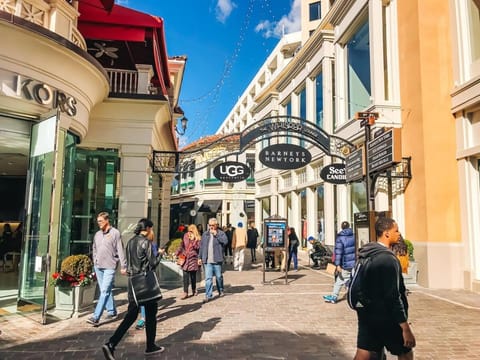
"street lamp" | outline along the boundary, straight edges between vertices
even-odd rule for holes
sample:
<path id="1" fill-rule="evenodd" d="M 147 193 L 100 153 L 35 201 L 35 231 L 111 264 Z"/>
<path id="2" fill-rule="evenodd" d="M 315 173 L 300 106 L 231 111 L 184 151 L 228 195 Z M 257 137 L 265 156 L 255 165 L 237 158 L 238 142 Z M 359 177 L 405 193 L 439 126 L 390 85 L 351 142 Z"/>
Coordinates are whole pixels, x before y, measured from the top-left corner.
<path id="1" fill-rule="evenodd" d="M 181 132 L 178 128 L 178 123 L 177 121 L 177 126 L 175 128 L 176 131 L 180 136 L 184 135 L 187 128 L 188 119 L 185 116 L 180 119 L 181 128 Z"/>

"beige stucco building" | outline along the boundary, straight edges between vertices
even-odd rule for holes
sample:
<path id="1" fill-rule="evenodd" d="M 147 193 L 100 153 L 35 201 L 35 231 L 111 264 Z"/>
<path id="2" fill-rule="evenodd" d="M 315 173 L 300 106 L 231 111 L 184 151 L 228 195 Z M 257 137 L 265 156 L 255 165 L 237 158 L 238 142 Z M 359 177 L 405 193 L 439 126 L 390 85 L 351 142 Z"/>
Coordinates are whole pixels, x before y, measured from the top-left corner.
<path id="1" fill-rule="evenodd" d="M 480 259 L 477 237 L 480 196 L 477 118 L 478 98 L 477 79 L 479 4 L 474 0 L 449 1 L 425 0 L 412 1 L 380 0 L 302 1 L 302 29 L 292 57 L 275 71 L 278 61 L 271 61 L 282 52 L 272 53 L 219 128 L 218 133 L 240 132 L 260 119 L 280 115 L 300 117 L 334 135 L 361 147 L 365 141 L 365 133 L 360 121 L 355 119 L 356 112 L 376 112 L 379 116 L 372 128 L 372 135 L 380 128 L 400 128 L 402 161 L 389 169 L 395 174 L 389 186 L 388 172 L 380 171 L 375 185 L 373 206 L 376 211 L 390 211 L 399 224 L 402 234 L 414 244 L 419 284 L 434 288 L 461 288 L 478 291 Z M 365 182 L 336 185 L 325 182 L 319 176 L 321 169 L 329 163 L 343 161 L 325 154 L 308 142 L 284 136 L 256 144 L 257 155 L 263 147 L 276 142 L 299 144 L 311 152 L 313 158 L 309 165 L 297 170 L 275 170 L 265 167 L 257 160 L 255 166 L 256 199 L 255 216 L 258 225 L 271 214 L 283 215 L 301 236 L 317 235 L 332 246 L 341 220 L 354 221 L 355 214 L 367 210 Z M 294 36 L 289 33 L 280 43 Z"/>
<path id="2" fill-rule="evenodd" d="M 160 215 L 165 197 L 169 195 L 169 185 L 164 192 L 157 175 L 151 176 L 152 150 L 177 151 L 177 140 L 174 129 L 177 121 L 184 114 L 177 105 L 186 61 L 185 56 L 167 57 L 163 20 L 117 5 L 107 14 L 100 0 L 68 1 L 4 1 L 0 6 L 0 32 L 2 39 L 0 50 L 0 180 L 3 200 L 0 210 L 0 224 L 10 223 L 16 228 L 23 224 L 23 241 L 20 248 L 14 249 L 3 261 L 4 267 L 15 271 L 0 273 L 2 286 L 6 285 L 18 306 L 11 305 L 8 311 L 39 309 L 45 322 L 46 311 L 54 304 L 53 288 L 48 285 L 49 275 L 58 270 L 61 260 L 71 254 L 90 253 L 93 234 L 97 231 L 96 213 L 108 210 L 112 222 L 123 234 L 125 244 L 130 234 L 131 227 L 140 217 L 151 216 L 155 222 L 157 234 L 168 230 L 168 216 L 163 224 Z M 119 278 L 117 284 L 121 286 L 125 278 Z M 126 52 L 128 46 L 134 55 Z"/>

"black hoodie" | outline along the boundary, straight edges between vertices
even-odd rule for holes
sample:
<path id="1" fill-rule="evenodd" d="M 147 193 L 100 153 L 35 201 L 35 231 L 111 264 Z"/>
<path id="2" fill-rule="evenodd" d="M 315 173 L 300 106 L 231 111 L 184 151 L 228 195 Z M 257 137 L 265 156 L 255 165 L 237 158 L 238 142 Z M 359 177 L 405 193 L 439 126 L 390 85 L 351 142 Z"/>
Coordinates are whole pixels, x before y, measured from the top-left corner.
<path id="1" fill-rule="evenodd" d="M 371 320 L 378 321 L 393 321 L 397 323 L 402 323 L 408 320 L 408 304 L 406 296 L 406 291 L 399 261 L 391 250 L 376 242 L 372 242 L 367 244 L 359 250 L 359 258 L 371 257 L 370 261 L 363 279 L 368 297 L 372 302 L 365 310 Z"/>

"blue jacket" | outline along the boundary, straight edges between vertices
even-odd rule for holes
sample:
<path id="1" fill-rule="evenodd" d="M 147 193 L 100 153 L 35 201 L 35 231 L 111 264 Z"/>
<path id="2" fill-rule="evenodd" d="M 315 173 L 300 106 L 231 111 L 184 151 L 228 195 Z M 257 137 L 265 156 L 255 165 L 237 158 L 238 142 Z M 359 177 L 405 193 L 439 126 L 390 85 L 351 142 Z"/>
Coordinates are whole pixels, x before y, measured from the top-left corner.
<path id="1" fill-rule="evenodd" d="M 217 229 L 217 235 L 213 237 L 213 243 L 214 263 L 220 263 L 224 261 L 224 256 L 223 258 L 224 251 L 224 247 L 228 244 L 228 239 L 225 233 L 221 230 Z M 199 254 L 199 258 L 201 259 L 203 264 L 207 264 L 208 249 L 208 245 L 210 237 L 210 231 L 205 231 L 202 235 L 200 246 Z"/>
<path id="2" fill-rule="evenodd" d="M 335 265 L 339 265 L 343 268 L 341 269 L 350 270 L 354 268 L 356 258 L 355 245 L 355 240 L 352 228 L 347 228 L 338 233 L 336 240 L 335 247 Z"/>

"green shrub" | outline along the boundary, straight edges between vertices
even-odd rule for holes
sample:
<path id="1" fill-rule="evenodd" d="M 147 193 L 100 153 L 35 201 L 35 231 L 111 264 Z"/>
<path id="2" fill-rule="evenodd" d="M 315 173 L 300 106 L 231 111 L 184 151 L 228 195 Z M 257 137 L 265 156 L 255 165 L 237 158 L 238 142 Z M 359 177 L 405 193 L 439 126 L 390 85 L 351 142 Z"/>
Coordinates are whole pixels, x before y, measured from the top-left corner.
<path id="1" fill-rule="evenodd" d="M 407 247 L 408 255 L 410 260 L 414 261 L 414 247 L 411 241 L 404 239 L 404 241 Z"/>
<path id="2" fill-rule="evenodd" d="M 93 270 L 93 264 L 89 257 L 85 255 L 72 255 L 65 258 L 62 262 L 60 272 L 56 272 L 52 274 L 52 278 L 49 283 L 54 286 L 66 287 L 81 286 L 87 286 L 97 279 Z"/>
<path id="3" fill-rule="evenodd" d="M 79 278 L 82 274 L 84 275 L 91 274 L 93 270 L 93 264 L 90 258 L 86 255 L 72 255 L 67 257 L 62 261 L 61 268 L 61 272 L 67 275 L 69 275 L 75 278 Z"/>
<path id="4" fill-rule="evenodd" d="M 173 256 L 180 246 L 181 246 L 182 238 L 174 238 L 169 240 L 165 247 L 166 248 L 166 252 L 168 256 Z"/>

